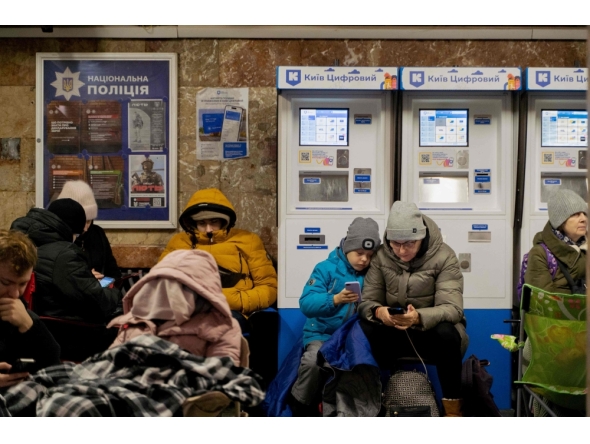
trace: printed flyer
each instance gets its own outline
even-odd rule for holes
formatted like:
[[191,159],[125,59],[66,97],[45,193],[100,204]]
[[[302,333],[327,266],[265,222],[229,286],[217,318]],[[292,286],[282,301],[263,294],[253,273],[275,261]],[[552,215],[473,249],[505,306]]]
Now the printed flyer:
[[196,100],[197,130],[197,160],[228,160],[249,157],[248,134],[248,88],[204,88],[197,93]]
[[176,102],[176,54],[134,54],[112,53],[79,55],[38,53],[37,62],[40,67],[37,78],[37,136],[40,142],[37,148],[37,206],[45,208],[59,195],[65,183],[70,180],[84,180],[93,190],[99,210],[97,220],[103,228],[175,228],[177,224],[176,203]]

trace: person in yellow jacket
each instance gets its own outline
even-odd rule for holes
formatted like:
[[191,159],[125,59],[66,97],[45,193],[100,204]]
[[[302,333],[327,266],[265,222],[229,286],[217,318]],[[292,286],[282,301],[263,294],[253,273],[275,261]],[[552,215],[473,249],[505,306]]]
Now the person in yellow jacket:
[[255,311],[264,309],[275,303],[277,296],[277,275],[272,263],[259,236],[249,231],[234,228],[236,216],[233,206],[222,192],[215,188],[199,190],[191,197],[179,219],[184,232],[176,234],[172,237],[159,259],[160,261],[170,252],[180,249],[198,249],[206,251],[213,255],[217,263],[222,283],[222,290],[229,304],[231,310],[247,315]]

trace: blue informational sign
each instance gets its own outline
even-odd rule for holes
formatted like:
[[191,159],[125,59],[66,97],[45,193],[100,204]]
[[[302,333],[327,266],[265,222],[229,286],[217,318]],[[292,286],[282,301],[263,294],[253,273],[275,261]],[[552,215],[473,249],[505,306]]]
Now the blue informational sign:
[[202,118],[204,134],[209,134],[217,132],[221,133],[223,121],[223,113],[203,113]]
[[223,155],[224,159],[241,158],[247,155],[247,142],[223,142]]
[[297,248],[299,250],[327,250],[329,246],[325,245],[320,245],[316,246],[312,245],[298,245]]
[[[98,221],[121,222],[121,227],[130,227],[125,221],[134,221],[133,227],[147,226],[172,228],[176,226],[176,195],[171,194],[170,184],[176,182],[176,134],[170,135],[171,107],[176,108],[176,80],[170,77],[176,63],[176,55],[154,55],[150,58],[131,59],[122,54],[106,54],[75,57],[67,54],[38,54],[37,59],[41,66],[37,87],[42,90],[42,103],[38,103],[38,111],[42,116],[42,177],[37,176],[38,206],[46,207],[61,191],[66,181],[73,180],[84,180],[92,187],[98,206]],[[216,117],[208,116],[209,130],[220,125]],[[116,223],[106,223],[107,228],[118,228]]]
[[354,181],[357,182],[370,182],[371,180],[371,176],[369,175],[355,175],[354,177]]
[[354,193],[361,194],[369,194],[371,193],[371,189],[361,188],[355,188],[354,191]]
[[561,179],[544,179],[543,181],[545,185],[561,185]]
[[472,230],[488,230],[488,224],[472,224]]
[[319,234],[321,231],[322,230],[318,227],[305,227],[304,230],[305,233],[310,234]]
[[372,122],[372,118],[370,115],[364,116],[355,115],[354,118],[354,123],[357,124],[371,124]]
[[306,184],[320,184],[321,182],[321,178],[303,178],[303,183]]
[[491,123],[491,117],[489,116],[474,116],[474,124],[477,125],[490,125]]

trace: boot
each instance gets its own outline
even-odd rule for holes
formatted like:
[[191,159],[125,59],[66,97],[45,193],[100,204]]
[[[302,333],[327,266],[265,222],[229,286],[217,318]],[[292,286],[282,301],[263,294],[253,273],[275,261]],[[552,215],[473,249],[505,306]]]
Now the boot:
[[463,399],[450,399],[442,398],[442,402],[445,414],[443,415],[446,417],[462,417],[462,410],[461,412],[462,404]]

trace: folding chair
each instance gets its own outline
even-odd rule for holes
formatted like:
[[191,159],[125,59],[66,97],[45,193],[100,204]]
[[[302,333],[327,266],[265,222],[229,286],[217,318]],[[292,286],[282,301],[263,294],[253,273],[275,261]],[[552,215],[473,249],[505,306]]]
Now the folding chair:
[[[243,417],[249,415],[241,410],[241,403],[238,401],[233,401],[223,393],[219,391],[211,391],[204,394],[196,396],[186,399],[183,405],[183,416],[198,417]],[[240,362],[240,367],[248,367],[249,363],[249,356],[250,352],[247,340],[242,335],[241,339]]]
[[[586,385],[586,340],[587,334],[586,311],[586,295],[573,295],[549,293],[529,285],[524,285],[521,302],[521,317],[519,337],[522,342],[527,338],[530,342],[531,356],[530,362],[524,371],[524,349],[519,349],[517,391],[517,416],[531,416],[533,400],[540,404],[549,416],[558,416],[556,412],[560,407],[581,411],[585,409]],[[553,409],[550,403],[558,407]]]

